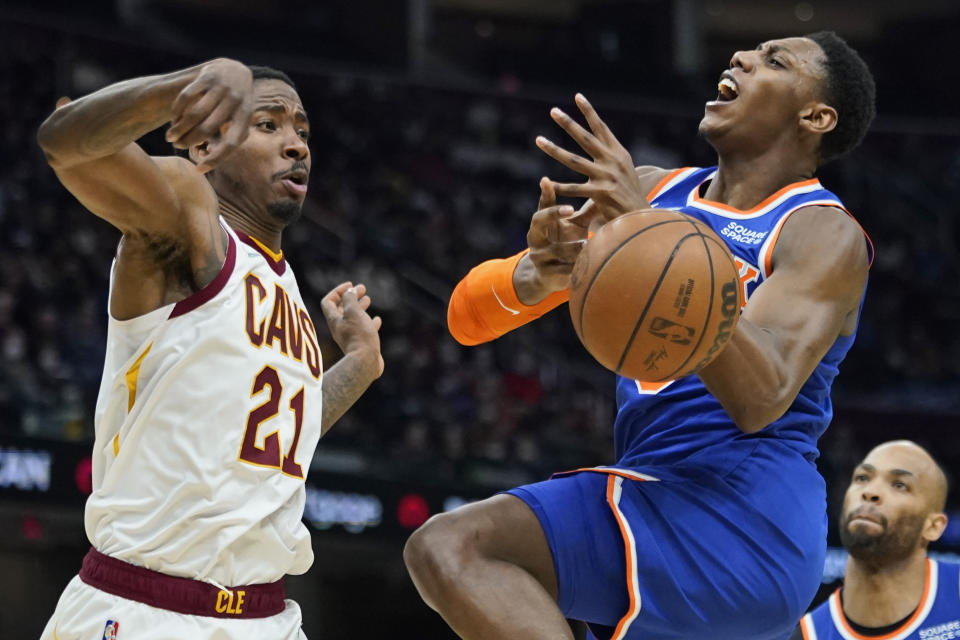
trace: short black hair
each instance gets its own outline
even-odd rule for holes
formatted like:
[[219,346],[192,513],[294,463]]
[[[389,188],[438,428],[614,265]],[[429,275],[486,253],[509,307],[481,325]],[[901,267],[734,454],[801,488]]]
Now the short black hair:
[[264,79],[273,79],[280,80],[288,85],[296,91],[299,91],[292,79],[284,72],[267,66],[257,65],[248,65],[254,81]]
[[824,92],[824,100],[838,112],[838,121],[836,127],[822,137],[819,153],[819,164],[823,164],[848,153],[860,144],[875,116],[875,82],[870,70],[858,53],[833,31],[820,31],[804,36],[816,43],[824,53],[824,67],[826,74]]

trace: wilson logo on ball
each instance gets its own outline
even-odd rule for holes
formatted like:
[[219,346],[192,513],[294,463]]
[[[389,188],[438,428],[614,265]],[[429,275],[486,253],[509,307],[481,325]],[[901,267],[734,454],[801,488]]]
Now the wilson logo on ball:
[[721,294],[723,302],[721,309],[722,320],[718,327],[717,334],[706,355],[695,367],[694,371],[698,371],[712,360],[729,339],[738,318],[739,302],[739,292],[738,281],[725,283],[722,287]]

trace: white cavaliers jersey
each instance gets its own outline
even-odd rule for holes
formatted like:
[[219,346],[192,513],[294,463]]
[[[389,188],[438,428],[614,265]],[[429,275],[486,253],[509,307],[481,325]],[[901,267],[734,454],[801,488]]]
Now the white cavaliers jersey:
[[272,582],[285,575],[306,572],[313,560],[309,534],[301,520],[305,499],[304,480],[321,432],[321,356],[315,328],[301,298],[295,277],[284,260],[256,241],[225,226],[229,238],[226,259],[219,275],[206,287],[182,301],[123,322],[110,317],[104,372],[97,404],[93,461],[93,491],[86,504],[85,525],[90,542],[102,553],[156,571],[227,586]]

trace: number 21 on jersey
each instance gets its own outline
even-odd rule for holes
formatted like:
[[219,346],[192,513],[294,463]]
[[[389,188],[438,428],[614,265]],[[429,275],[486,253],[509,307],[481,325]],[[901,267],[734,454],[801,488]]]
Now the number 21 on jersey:
[[304,478],[302,467],[296,460],[296,451],[302,430],[304,411],[304,388],[302,387],[292,396],[287,404],[288,410],[292,412],[295,425],[293,438],[285,453],[283,453],[278,429],[264,436],[262,447],[257,446],[258,434],[261,426],[279,415],[283,389],[278,372],[272,366],[265,366],[255,377],[251,394],[251,398],[267,393],[266,399],[248,414],[238,460],[253,465],[277,469],[286,475],[300,479]]

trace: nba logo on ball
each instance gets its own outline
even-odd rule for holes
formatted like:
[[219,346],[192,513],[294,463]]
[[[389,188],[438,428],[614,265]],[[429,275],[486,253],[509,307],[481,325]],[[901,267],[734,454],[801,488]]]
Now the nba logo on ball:
[[102,640],[115,640],[117,639],[119,624],[117,621],[107,620],[102,638]]

